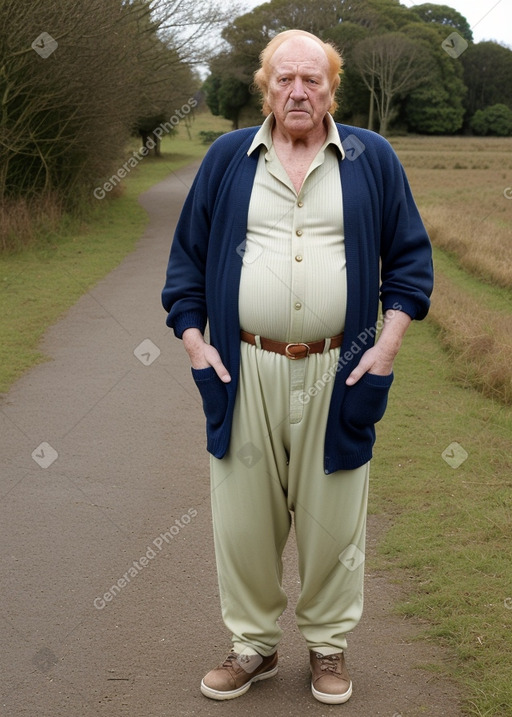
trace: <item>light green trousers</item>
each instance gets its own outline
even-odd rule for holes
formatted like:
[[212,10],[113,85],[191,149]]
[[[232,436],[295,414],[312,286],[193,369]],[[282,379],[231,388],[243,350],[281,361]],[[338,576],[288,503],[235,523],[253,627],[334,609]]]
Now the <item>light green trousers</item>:
[[364,559],[369,463],[355,470],[325,475],[323,467],[324,434],[339,348],[296,361],[242,342],[240,379],[229,451],[223,459],[211,458],[211,480],[214,538],[223,620],[232,635],[234,648],[238,653],[248,648],[266,656],[275,652],[282,633],[277,621],[287,605],[287,598],[282,588],[282,553],[289,534],[293,513],[297,543],[301,589],[296,609],[297,624],[309,648],[328,654],[346,649],[346,635],[360,620],[363,604]]

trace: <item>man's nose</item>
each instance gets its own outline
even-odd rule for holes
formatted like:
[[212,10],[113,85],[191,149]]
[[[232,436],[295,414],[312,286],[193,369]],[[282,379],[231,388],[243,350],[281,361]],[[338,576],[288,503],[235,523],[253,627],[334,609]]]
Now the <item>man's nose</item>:
[[307,98],[307,94],[305,90],[304,82],[303,82],[302,78],[298,77],[294,79],[293,85],[291,95],[290,95],[293,100],[302,100]]

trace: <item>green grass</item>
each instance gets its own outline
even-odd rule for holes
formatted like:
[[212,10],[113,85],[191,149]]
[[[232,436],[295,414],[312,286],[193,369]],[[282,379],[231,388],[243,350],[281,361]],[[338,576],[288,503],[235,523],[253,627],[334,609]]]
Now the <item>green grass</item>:
[[[82,221],[66,217],[58,231],[41,236],[32,246],[16,253],[0,255],[0,299],[2,307],[2,319],[0,323],[0,391],[5,392],[27,369],[46,359],[39,349],[39,342],[46,329],[52,324],[87,291],[119,264],[128,253],[133,250],[145,227],[147,215],[137,201],[138,195],[164,178],[172,172],[204,154],[207,149],[198,136],[201,130],[227,130],[231,127],[227,121],[200,114],[192,124],[190,140],[184,128],[180,126],[177,135],[162,141],[162,158],[148,157],[141,161],[124,182],[121,196],[95,200],[86,220]],[[134,143],[129,152],[138,146]]]
[[[407,598],[396,608],[400,614],[425,620],[424,638],[439,641],[448,648],[449,660],[440,667],[460,684],[466,713],[499,717],[511,714],[512,684],[510,677],[510,656],[512,652],[512,575],[510,561],[512,502],[512,410],[483,397],[475,391],[452,384],[450,361],[438,345],[436,329],[428,322],[412,325],[396,363],[396,377],[387,414],[378,429],[378,440],[373,464],[370,511],[391,516],[392,526],[380,544],[376,566],[389,569],[405,590]],[[443,452],[451,462],[465,457],[464,450],[468,457],[456,468],[442,458]],[[456,446],[446,453],[446,449],[456,442],[461,448]]]

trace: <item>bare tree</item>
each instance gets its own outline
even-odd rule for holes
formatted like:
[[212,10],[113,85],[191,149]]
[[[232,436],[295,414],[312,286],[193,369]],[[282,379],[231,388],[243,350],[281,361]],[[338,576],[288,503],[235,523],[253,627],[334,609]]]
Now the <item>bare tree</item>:
[[73,207],[116,167],[124,156],[126,142],[139,118],[173,114],[193,93],[195,86],[190,63],[204,59],[208,34],[216,24],[225,21],[228,11],[221,12],[213,0],[198,3],[189,0],[36,0],[0,0],[0,199],[33,196],[43,193],[56,193],[67,207]]
[[399,33],[390,33],[362,40],[354,48],[353,61],[370,92],[369,128],[373,126],[373,106],[376,106],[380,126],[378,131],[385,136],[395,113],[395,102],[420,84],[429,71],[428,56],[422,45]]

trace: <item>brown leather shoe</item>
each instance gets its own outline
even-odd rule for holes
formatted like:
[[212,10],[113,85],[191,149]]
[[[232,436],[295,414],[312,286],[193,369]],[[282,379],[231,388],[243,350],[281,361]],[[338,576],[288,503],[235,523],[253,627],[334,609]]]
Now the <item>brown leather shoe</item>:
[[207,673],[201,683],[201,692],[207,697],[218,700],[232,699],[242,695],[248,691],[253,682],[267,679],[277,674],[278,670],[277,663],[278,659],[277,652],[270,656],[264,657],[258,654],[254,655],[238,654],[232,651],[221,665]]
[[310,663],[312,675],[311,688],[313,696],[320,702],[330,704],[339,704],[348,701],[352,693],[352,684],[345,664],[343,652],[325,656],[314,651],[310,651]]

